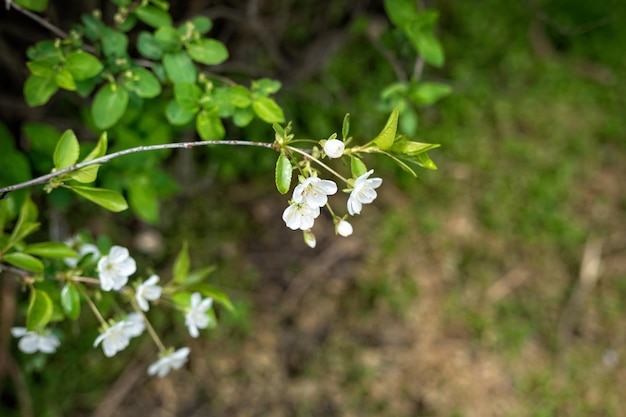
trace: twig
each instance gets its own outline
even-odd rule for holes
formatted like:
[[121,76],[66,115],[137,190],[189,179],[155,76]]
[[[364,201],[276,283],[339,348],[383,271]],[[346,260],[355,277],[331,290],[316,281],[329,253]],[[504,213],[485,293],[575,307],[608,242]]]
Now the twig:
[[25,15],[38,23],[58,36],[65,39],[68,36],[67,33],[52,24],[38,15],[14,3],[13,0],[5,0],[7,10],[10,10],[12,8]]
[[145,146],[141,146],[120,151],[88,161],[76,164],[33,179],[28,181],[0,188],[0,197],[6,193],[36,185],[45,183],[52,179],[71,172],[93,165],[106,163],[113,159],[126,155],[139,152],[181,148],[189,149],[194,147],[212,145],[250,146],[264,147],[270,149],[275,149],[272,143],[253,141],[233,140],[215,140],[211,141],[184,142]]

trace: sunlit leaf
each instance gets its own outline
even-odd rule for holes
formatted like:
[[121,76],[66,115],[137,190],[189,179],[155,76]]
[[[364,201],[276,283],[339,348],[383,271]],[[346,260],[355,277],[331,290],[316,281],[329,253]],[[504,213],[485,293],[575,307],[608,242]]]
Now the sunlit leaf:
[[62,135],[57,143],[53,156],[54,166],[58,170],[68,167],[76,163],[78,159],[80,151],[79,144],[75,134],[72,130],[66,130]]
[[115,191],[106,189],[96,188],[81,186],[73,186],[71,189],[78,194],[83,197],[113,212],[119,212],[128,208],[127,202],[121,194]]
[[38,259],[33,256],[23,253],[14,252],[16,253],[12,253],[6,254],[1,258],[2,261],[22,269],[33,272],[42,272],[44,268],[43,263]]
[[102,71],[103,66],[99,59],[92,55],[81,50],[70,52],[65,58],[64,68],[68,70],[73,76],[75,80],[80,81],[96,76]]
[[175,261],[173,269],[173,278],[174,282],[179,283],[183,283],[189,273],[190,266],[190,262],[188,250],[187,242],[184,242],[182,247]]
[[32,107],[40,106],[47,103],[51,97],[58,89],[58,85],[53,77],[43,77],[32,75],[25,81],[23,93],[26,101],[29,106]]
[[260,97],[253,100],[252,106],[255,112],[259,118],[268,123],[282,123],[285,121],[283,112],[279,105],[272,99],[268,97]]
[[168,78],[174,83],[195,83],[197,76],[197,70],[191,59],[185,51],[181,51],[174,53],[166,53],[163,58],[163,64]]
[[54,258],[77,257],[77,253],[71,248],[65,244],[60,242],[41,242],[28,245],[24,248],[24,253],[44,257]]
[[289,191],[292,178],[292,166],[290,161],[288,157],[281,153],[277,161],[275,171],[275,180],[276,186],[278,190],[281,194],[285,194]]
[[107,129],[114,125],[122,116],[125,112],[128,105],[129,96],[127,90],[115,83],[108,83],[100,88],[97,93],[92,104],[91,111],[94,122],[99,129]]
[[139,7],[134,10],[134,14],[138,17],[138,19],[150,26],[157,28],[164,26],[172,26],[172,19],[170,15],[166,12],[158,8],[151,5],[145,5]]
[[53,311],[53,304],[51,298],[44,290],[32,289],[30,294],[27,315],[26,327],[30,331],[45,327],[49,322],[52,317]]
[[208,65],[217,65],[227,60],[229,55],[226,47],[222,42],[212,39],[198,39],[200,40],[185,44],[189,55],[194,61]]
[[385,150],[389,149],[393,145],[396,135],[398,120],[398,115],[399,113],[397,108],[394,108],[392,112],[387,121],[385,126],[379,134],[373,141],[381,150]]
[[60,294],[61,300],[61,305],[66,316],[73,320],[77,319],[80,315],[80,294],[78,290],[74,284],[70,283],[66,283],[62,289]]

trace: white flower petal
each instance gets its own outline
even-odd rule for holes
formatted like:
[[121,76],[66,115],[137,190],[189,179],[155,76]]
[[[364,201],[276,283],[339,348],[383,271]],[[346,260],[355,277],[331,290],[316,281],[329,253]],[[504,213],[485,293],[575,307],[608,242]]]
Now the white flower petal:
[[327,141],[324,145],[324,151],[329,158],[339,158],[343,155],[345,148],[345,144],[340,140],[336,139],[332,139]]
[[337,224],[336,229],[336,231],[340,236],[347,237],[353,234],[353,229],[352,225],[348,222],[344,220],[342,220]]

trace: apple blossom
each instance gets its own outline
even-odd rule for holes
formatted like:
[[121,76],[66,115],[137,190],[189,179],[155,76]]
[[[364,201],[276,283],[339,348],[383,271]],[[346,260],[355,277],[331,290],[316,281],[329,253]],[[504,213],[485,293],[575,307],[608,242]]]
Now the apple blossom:
[[128,314],[126,320],[123,322],[126,324],[125,328],[126,332],[129,337],[137,337],[141,335],[144,331],[146,327],[143,316],[136,312]]
[[195,291],[191,296],[191,304],[185,316],[185,323],[189,330],[190,335],[195,338],[199,336],[199,329],[207,328],[210,323],[210,318],[206,313],[212,306],[213,299],[209,297],[202,299],[201,294]]
[[293,201],[297,203],[301,203],[303,202],[311,207],[323,207],[328,201],[328,195],[334,195],[337,191],[337,186],[333,181],[321,179],[315,176],[307,178],[301,183],[295,187],[293,194]]
[[11,334],[15,337],[19,338],[18,347],[23,353],[34,353],[38,351],[45,353],[54,353],[60,344],[59,339],[48,331],[37,332],[33,331],[29,331],[23,327],[13,327],[11,330]]
[[298,203],[292,201],[290,205],[284,210],[282,217],[288,227],[293,230],[301,229],[302,230],[309,230],[313,225],[315,220],[320,214],[320,207],[312,207],[302,202]]
[[[85,243],[83,244],[79,244],[77,251],[78,257],[68,257],[63,259],[65,264],[72,268],[76,267],[80,259],[87,255],[91,254],[93,257],[93,259],[98,259],[101,257],[101,253],[96,245],[89,243]],[[69,247],[75,246],[76,243],[73,238],[65,242]]]
[[147,372],[150,376],[157,375],[164,378],[172,369],[180,369],[187,361],[190,350],[188,347],[183,347],[158,359],[158,360],[150,365]]
[[350,194],[347,204],[347,208],[350,215],[360,214],[362,208],[362,204],[368,204],[373,202],[377,196],[375,189],[379,187],[382,183],[382,178],[375,178],[367,179],[374,171],[369,169],[369,171],[360,176],[355,180],[353,189]]
[[326,141],[323,148],[326,155],[330,158],[339,158],[343,155],[345,148],[343,141],[336,139],[332,139]]
[[136,264],[134,259],[129,256],[129,252],[127,248],[119,246],[113,246],[108,255],[101,258],[98,262],[97,269],[98,269],[102,290],[107,291],[120,289],[128,282],[128,277],[136,272]]
[[162,287],[156,285],[159,281],[159,276],[155,275],[151,275],[148,279],[139,285],[136,290],[135,297],[138,304],[142,311],[149,311],[149,305],[148,300],[153,301],[157,300],[160,298],[162,291]]
[[[128,323],[124,321],[120,321],[106,328],[96,339],[93,346],[96,347],[101,343],[105,356],[110,357],[114,356],[117,352],[126,348],[129,344],[132,333],[132,327],[129,327]],[[130,329],[131,333],[128,333]]]

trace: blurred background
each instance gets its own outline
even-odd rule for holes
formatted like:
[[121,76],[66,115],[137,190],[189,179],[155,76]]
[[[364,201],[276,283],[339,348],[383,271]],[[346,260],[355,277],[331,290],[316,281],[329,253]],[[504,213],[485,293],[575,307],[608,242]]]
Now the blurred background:
[[[93,206],[73,205],[62,198],[39,200],[50,234],[60,238],[80,230],[131,248],[141,268],[150,264],[165,281],[183,241],[188,240],[193,267],[212,265],[219,267],[209,280],[231,296],[237,312],[218,311],[220,326],[190,342],[180,318],[156,310],[151,317],[168,344],[191,346],[190,365],[164,379],[148,378],[145,371],[156,351],[147,337],[109,361],[90,344],[97,334],[97,321],[89,316],[66,326],[62,348],[52,356],[22,354],[8,337],[8,328],[23,319],[20,311],[7,314],[6,305],[13,294],[4,289],[2,339],[20,369],[0,374],[0,415],[89,416],[626,416],[624,397],[626,382],[626,59],[626,8],[621,0],[573,0],[483,1],[425,0],[419,5],[440,12],[437,34],[447,57],[442,69],[425,66],[422,78],[451,85],[454,93],[434,105],[418,109],[417,141],[443,144],[430,154],[439,171],[420,170],[417,181],[385,160],[367,160],[384,179],[377,201],[354,220],[355,234],[347,239],[334,236],[331,218],[322,218],[316,226],[317,249],[310,249],[280,220],[287,199],[276,192],[272,179],[275,155],[261,149],[200,149],[163,154],[151,163],[165,165],[154,184],[160,202],[158,219],[130,212],[113,216]],[[352,134],[365,140],[376,135],[388,116],[379,92],[397,79],[397,67],[410,72],[414,61],[387,19],[381,2],[354,0],[172,1],[172,13],[177,22],[202,14],[215,21],[211,36],[226,42],[232,58],[216,70],[240,80],[271,76],[284,82],[277,99],[300,137],[323,138],[340,129],[344,113],[351,113]],[[19,146],[37,156],[31,140],[45,122],[61,130],[75,128],[80,140],[95,140],[95,134],[83,126],[80,99],[60,96],[49,106],[28,109],[20,93],[27,74],[24,50],[49,33],[17,12],[0,10],[0,118]],[[46,17],[66,31],[79,15],[101,6],[106,16],[114,9],[104,1],[52,1]],[[231,126],[227,136],[272,141],[273,133],[261,122],[238,132]],[[132,160],[107,165],[109,183],[126,180],[118,176]],[[150,121],[162,116],[156,111],[140,116],[134,132],[150,131]],[[174,130],[149,139],[162,142],[194,137]]]

